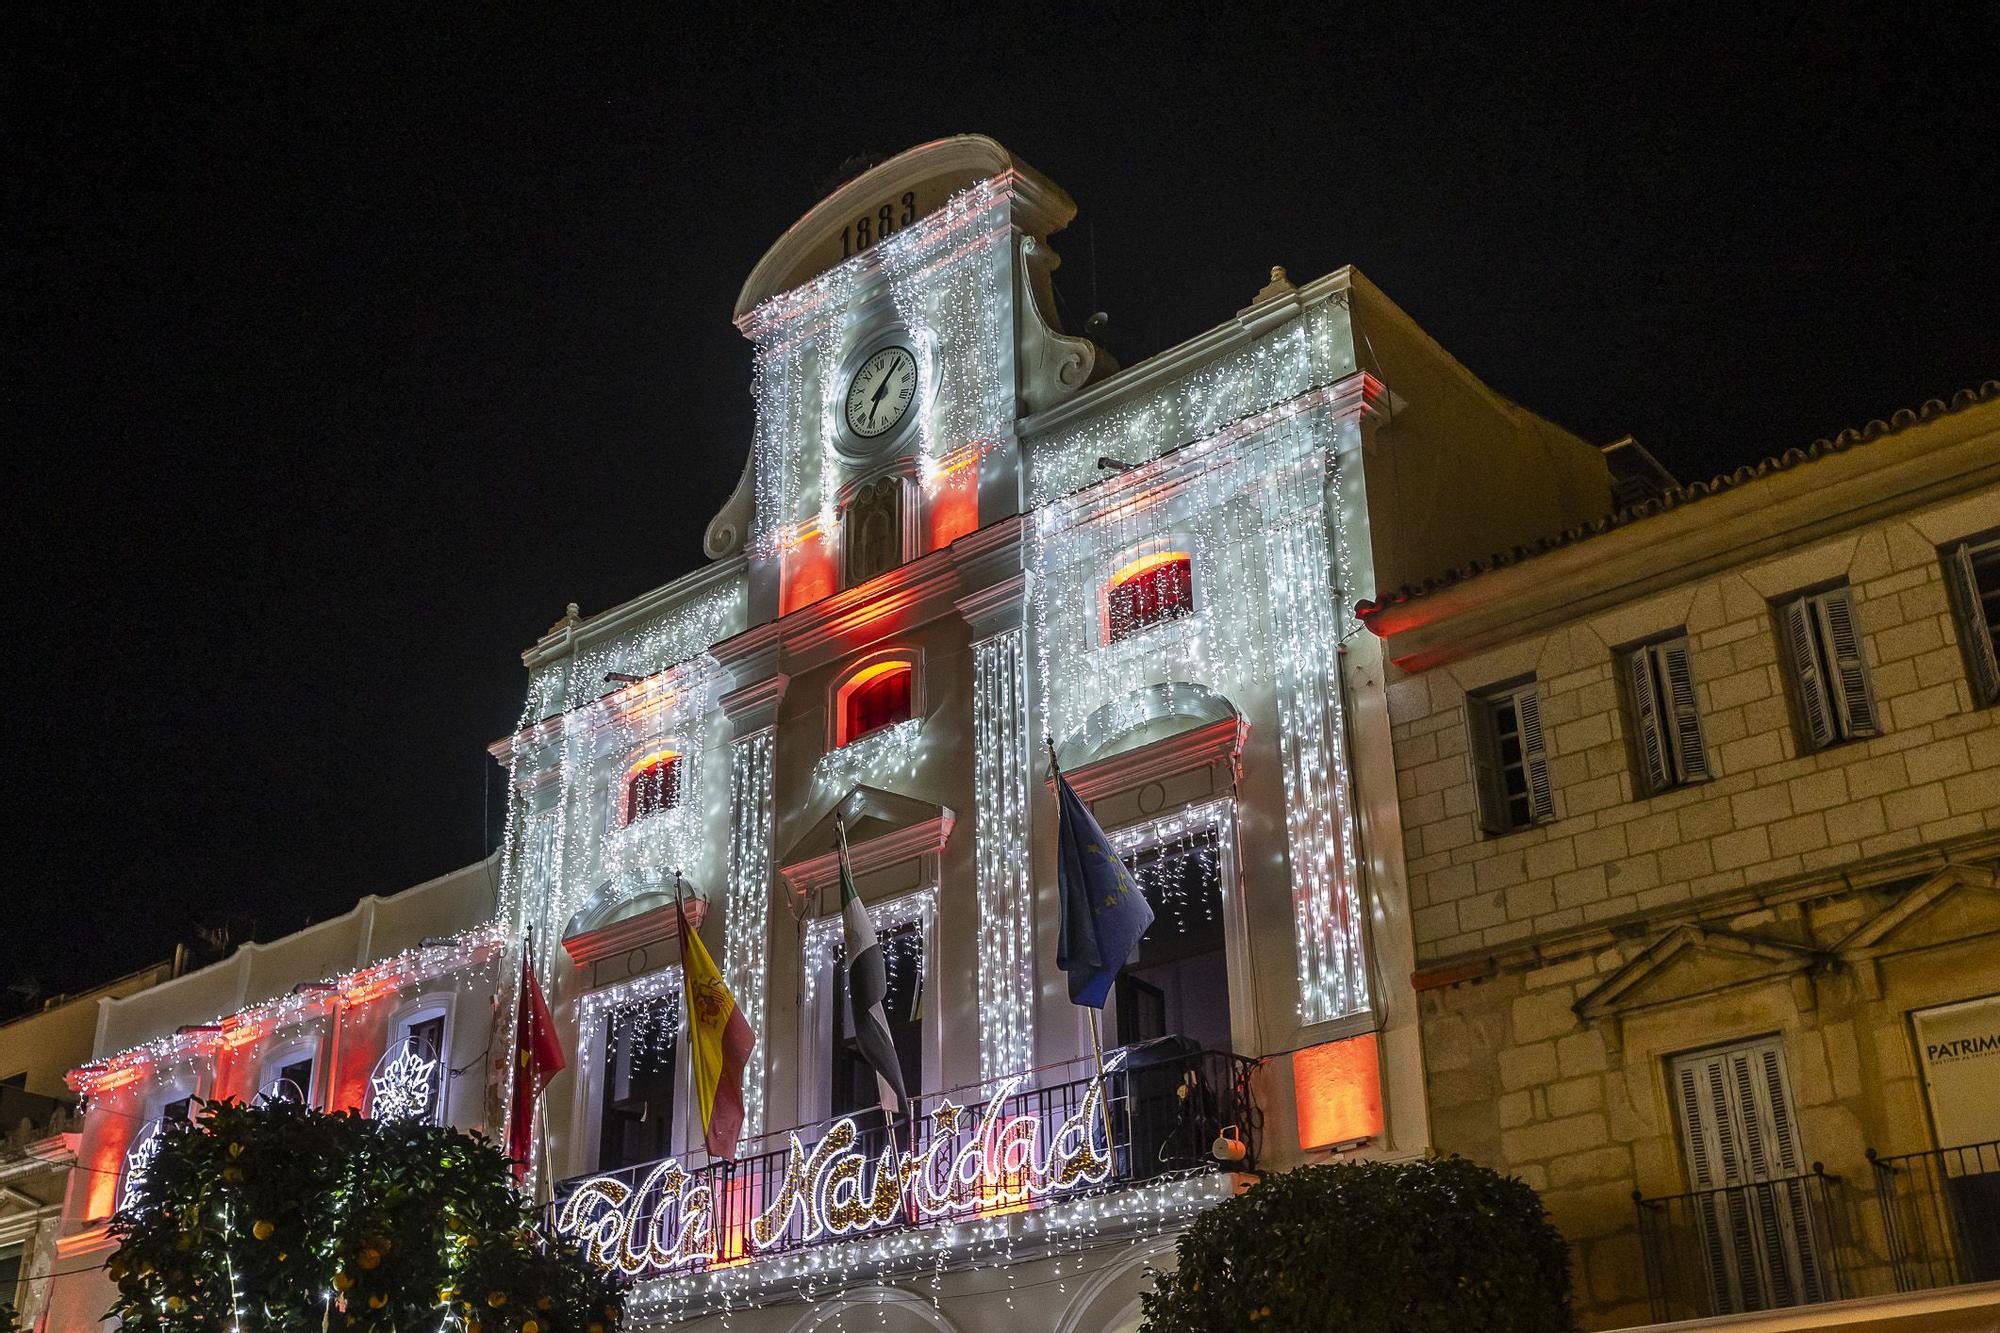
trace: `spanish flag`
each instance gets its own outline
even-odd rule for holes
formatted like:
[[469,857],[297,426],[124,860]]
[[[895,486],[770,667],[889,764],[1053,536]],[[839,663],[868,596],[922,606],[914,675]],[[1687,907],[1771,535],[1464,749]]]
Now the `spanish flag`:
[[702,1117],[705,1147],[712,1158],[734,1160],[743,1119],[742,1072],[756,1040],[707,949],[686,918],[685,907],[676,905],[680,914],[683,977],[694,1080]]

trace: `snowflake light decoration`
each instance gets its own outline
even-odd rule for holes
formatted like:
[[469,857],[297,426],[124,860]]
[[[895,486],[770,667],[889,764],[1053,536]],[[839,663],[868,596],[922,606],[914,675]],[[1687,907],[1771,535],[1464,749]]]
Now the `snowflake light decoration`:
[[133,1146],[125,1155],[125,1179],[120,1198],[120,1211],[129,1211],[137,1205],[139,1193],[151,1164],[162,1150],[164,1137],[164,1121],[156,1116],[140,1131]]
[[371,1114],[374,1119],[383,1121],[426,1118],[432,1113],[435,1087],[434,1074],[439,1062],[437,1058],[423,1059],[417,1040],[411,1039],[403,1042],[396,1051],[384,1055],[371,1079]]

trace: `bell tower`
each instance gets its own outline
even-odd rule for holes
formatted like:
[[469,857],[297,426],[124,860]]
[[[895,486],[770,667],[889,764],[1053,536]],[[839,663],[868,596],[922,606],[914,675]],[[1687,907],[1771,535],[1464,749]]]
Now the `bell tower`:
[[1059,261],[1047,239],[1074,218],[1075,205],[1060,188],[991,139],[968,134],[913,148],[843,183],[783,234],[754,268],[737,301],[735,323],[756,348],[752,389],[757,413],[749,457],[737,488],[706,532],[709,557],[748,555],[751,623],[779,616],[856,585],[1023,509],[1022,468],[1016,422],[1055,405],[1116,367],[1102,347],[1062,331],[1054,312],[1050,276]]

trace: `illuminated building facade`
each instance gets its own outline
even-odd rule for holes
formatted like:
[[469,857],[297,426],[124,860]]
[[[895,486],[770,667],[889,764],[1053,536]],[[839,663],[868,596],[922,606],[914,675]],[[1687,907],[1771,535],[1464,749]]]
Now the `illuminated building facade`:
[[[1051,238],[1075,211],[1060,189],[988,139],[964,136],[916,148],[842,185],[781,237],[747,280],[735,320],[753,346],[756,425],[740,485],[706,533],[710,565],[628,605],[560,623],[525,656],[532,680],[520,730],[493,749],[510,774],[502,917],[525,936],[575,1059],[544,1100],[556,1223],[629,1277],[635,1325],[792,1329],[864,1318],[872,1329],[1135,1328],[1138,1295],[1188,1219],[1236,1189],[1239,1171],[1323,1159],[1332,1148],[1411,1155],[1431,1146],[1409,976],[1414,960],[1380,647],[1348,609],[1375,586],[1607,513],[1612,475],[1601,452],[1491,394],[1351,269],[1297,286],[1279,271],[1232,320],[1124,370],[1053,315]],[[1058,972],[1050,746],[1152,899],[1157,921],[1103,1015],[1114,1072],[1097,1080],[1085,1024]],[[745,1078],[746,1138],[734,1164],[706,1158],[682,1049],[675,893],[692,894],[702,933],[758,1038]],[[845,1014],[834,846],[836,811],[846,815],[857,881],[890,967],[887,1015],[919,1114],[888,1138]]]
[[[1351,268],[1297,285],[1281,271],[1211,331],[1124,369],[1054,316],[1052,239],[1075,213],[1063,191],[989,139],[969,135],[917,147],[841,185],[777,240],[744,285],[735,322],[754,347],[755,424],[740,484],[706,532],[708,564],[622,607],[564,618],[527,652],[528,696],[517,731],[491,748],[508,777],[509,820],[494,859],[105,1009],[93,1060],[70,1080],[90,1100],[63,1228],[50,1327],[91,1327],[107,1305],[104,1229],[156,1123],[196,1097],[273,1095],[498,1130],[523,947],[547,997],[569,1062],[544,1095],[532,1175],[556,1225],[629,1280],[634,1327],[1127,1330],[1181,1228],[1260,1168],[1458,1147],[1468,1113],[1446,1096],[1412,981],[1437,955],[1432,816],[1465,816],[1477,797],[1417,763],[1395,633],[1424,625],[1424,601],[1359,619],[1389,589],[1595,522],[1655,472],[1634,448],[1597,449],[1490,392]],[[1050,747],[1153,903],[1156,920],[1104,1011],[1105,1077],[1060,972]],[[708,1159],[687,1067],[678,896],[757,1036],[744,1081],[745,1135],[734,1162]],[[887,1128],[847,1013],[834,844],[838,812],[889,975],[884,1011],[917,1115]],[[1567,766],[1532,779],[1515,763],[1526,824],[1568,811]],[[1533,699],[1480,714],[1518,739]]]

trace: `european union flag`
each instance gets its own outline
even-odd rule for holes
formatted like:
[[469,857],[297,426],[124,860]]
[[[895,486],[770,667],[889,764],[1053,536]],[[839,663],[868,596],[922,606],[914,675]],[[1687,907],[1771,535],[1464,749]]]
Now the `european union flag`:
[[1059,886],[1063,905],[1057,962],[1067,974],[1073,1004],[1102,1009],[1118,974],[1153,921],[1155,915],[1134,878],[1111,849],[1110,841],[1062,775],[1057,773],[1058,813]]

